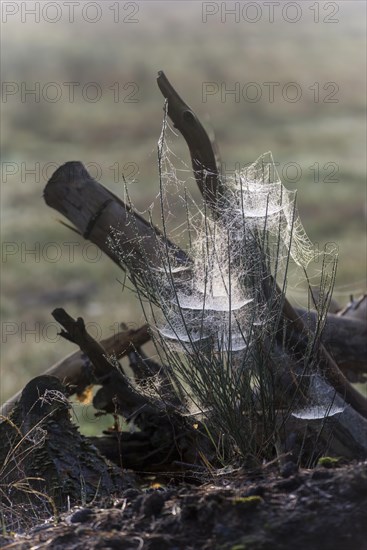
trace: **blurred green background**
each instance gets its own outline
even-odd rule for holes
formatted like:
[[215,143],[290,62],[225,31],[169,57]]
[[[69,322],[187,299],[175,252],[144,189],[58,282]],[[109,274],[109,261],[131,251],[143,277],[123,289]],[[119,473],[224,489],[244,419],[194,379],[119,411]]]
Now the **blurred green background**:
[[[38,21],[16,2],[2,3],[2,180],[1,184],[2,290],[1,401],[5,400],[29,380],[75,349],[73,345],[59,339],[50,312],[61,305],[74,317],[82,316],[98,339],[110,336],[121,320],[135,327],[144,321],[136,298],[121,288],[122,272],[106,258],[96,258],[96,251],[57,221],[61,216],[44,205],[41,192],[56,166],[70,160],[80,160],[107,186],[123,197],[123,173],[129,184],[129,193],[138,210],[145,211],[158,196],[156,145],[161,130],[163,101],[155,80],[161,68],[216,138],[227,171],[255,160],[261,153],[272,150],[285,186],[298,189],[298,209],[309,237],[322,248],[326,242],[336,242],[339,248],[339,263],[334,298],[344,306],[351,294],[358,295],[366,289],[366,191],[365,184],[366,150],[365,96],[366,92],[366,6],[364,2],[299,2],[274,4],[273,22],[267,3],[226,3],[239,11],[233,16],[222,7],[224,3],[180,2],[103,2],[78,2],[72,19],[65,2],[43,2]],[[175,151],[180,159],[190,162],[183,139],[178,139]],[[293,285],[289,293],[294,303],[302,302],[302,290]],[[35,2],[26,2],[28,9],[34,8]],[[236,88],[238,95],[225,93]],[[175,212],[179,223],[183,213]],[[15,5],[19,12],[9,14]],[[269,94],[273,85],[274,102]]]

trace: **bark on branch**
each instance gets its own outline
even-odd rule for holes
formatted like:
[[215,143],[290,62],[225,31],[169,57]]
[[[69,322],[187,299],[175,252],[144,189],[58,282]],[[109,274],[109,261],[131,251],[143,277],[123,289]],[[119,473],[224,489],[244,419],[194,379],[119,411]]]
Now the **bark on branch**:
[[168,102],[168,115],[173,122],[175,127],[180,131],[189,147],[193,170],[198,186],[204,198],[210,205],[214,210],[222,193],[222,185],[218,173],[215,156],[210,140],[204,128],[195,114],[189,106],[182,100],[165,75],[163,71],[159,71],[157,81],[159,87],[163,95]]
[[[118,197],[91,177],[81,162],[74,161],[66,163],[56,170],[45,187],[44,194],[44,199],[47,205],[58,211],[71,221],[84,238],[94,243],[116,263],[122,268],[125,264],[135,276],[145,271],[148,263],[152,266],[160,266],[159,244],[164,241],[170,251],[178,261],[187,262],[188,258],[184,252],[172,242],[164,238],[160,230],[149,223]],[[116,250],[109,241],[109,237],[116,241],[116,230],[123,245],[122,249]]]

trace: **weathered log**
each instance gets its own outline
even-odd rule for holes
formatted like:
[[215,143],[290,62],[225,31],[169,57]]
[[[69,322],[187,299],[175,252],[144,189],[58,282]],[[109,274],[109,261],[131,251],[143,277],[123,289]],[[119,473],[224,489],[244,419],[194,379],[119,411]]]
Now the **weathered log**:
[[[177,440],[175,441],[164,433],[160,425],[155,431],[142,431],[133,433],[125,432],[113,432],[100,436],[91,436],[87,439],[99,450],[101,454],[114,463],[137,472],[165,472],[170,475],[174,472],[184,472],[188,469],[196,471],[199,467],[206,472],[208,468],[204,468],[198,461],[198,451],[193,444],[192,439],[187,439],[187,434],[177,434]],[[207,453],[207,457],[214,463],[215,458]]]
[[[82,393],[88,385],[97,383],[102,385],[93,399],[93,403],[96,408],[112,414],[120,414],[140,427],[142,432],[132,433],[113,432],[104,438],[95,438],[103,455],[111,458],[115,463],[138,470],[158,471],[172,469],[175,461],[195,464],[200,462],[200,449],[205,448],[206,457],[215,453],[206,439],[193,425],[198,421],[191,421],[189,416],[181,416],[178,408],[183,406],[177,399],[171,386],[167,392],[163,391],[163,401],[149,397],[143,393],[139,393],[132,385],[122,371],[117,370],[116,362],[110,361],[109,357],[117,358],[130,353],[135,353],[150,337],[146,324],[138,331],[124,331],[98,344],[86,331],[82,318],[75,321],[62,309],[58,309],[53,312],[53,317],[67,329],[61,332],[62,336],[78,344],[81,350],[72,354],[49,369],[47,373],[52,373],[62,379],[67,386],[67,394]],[[2,408],[3,417],[11,415],[20,397],[29,395],[23,390]],[[145,366],[154,377],[162,376],[168,383],[167,373],[158,372],[151,363]],[[23,418],[22,423],[24,430],[31,428],[32,420]],[[135,364],[136,378],[141,380],[139,365]],[[56,378],[45,375],[39,379],[51,380]],[[176,399],[170,403],[171,396]]]
[[[344,399],[349,404],[360,414],[367,419],[367,399],[350,383],[324,345],[321,338],[314,348],[315,363],[328,382]],[[301,318],[287,299],[282,293],[277,284],[276,290],[279,300],[283,300],[283,306],[282,313],[287,327],[288,324],[290,331],[294,330],[295,334],[294,343],[299,349],[301,355],[307,356],[307,351],[314,338],[313,334],[308,328]]]
[[72,161],[65,164],[56,170],[47,184],[44,191],[44,197],[46,204],[57,210],[73,223],[77,230],[87,239],[94,243],[116,263],[123,268],[127,268],[134,281],[143,284],[146,279],[147,267],[161,267],[162,263],[161,256],[163,250],[167,250],[180,262],[186,265],[189,260],[187,256],[180,248],[164,237],[159,230],[134,211],[119,198],[92,178],[81,162]]
[[315,406],[310,406],[302,411],[296,411],[288,417],[282,427],[285,433],[283,440],[286,446],[291,441],[295,448],[282,448],[283,452],[291,451],[294,459],[298,461],[301,456],[307,457],[306,466],[314,466],[318,458],[325,455],[350,459],[365,459],[367,455],[367,420],[346,403],[325,380],[317,376],[317,391],[314,395],[314,399],[319,403]]
[[125,474],[113,464],[108,462],[86,438],[80,434],[70,419],[68,402],[65,388],[56,377],[43,375],[35,378],[28,383],[23,390],[19,401],[15,406],[9,418],[0,423],[0,456],[2,489],[0,493],[0,501],[3,515],[19,506],[23,512],[24,524],[28,521],[28,511],[36,514],[38,518],[55,514],[69,506],[90,502],[97,497],[109,496],[135,484],[131,474]]
[[[352,382],[364,382],[367,378],[367,324],[356,318],[329,313],[327,316],[325,326],[322,332],[321,340],[325,347],[329,351],[348,380]],[[314,331],[317,323],[317,313],[312,310],[308,311],[298,308],[295,311],[303,320],[306,326],[312,331]]]

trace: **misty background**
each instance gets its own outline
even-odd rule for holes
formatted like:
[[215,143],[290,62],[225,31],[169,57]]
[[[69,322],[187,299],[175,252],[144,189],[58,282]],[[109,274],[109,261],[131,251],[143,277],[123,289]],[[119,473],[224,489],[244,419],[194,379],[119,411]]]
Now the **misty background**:
[[[2,3],[1,202],[2,258],[1,314],[2,318],[1,402],[7,399],[27,382],[76,348],[57,336],[57,326],[50,314],[55,307],[63,307],[74,317],[82,316],[97,339],[109,337],[122,321],[134,328],[145,322],[136,298],[119,284],[124,274],[110,261],[57,221],[62,217],[45,205],[42,197],[43,189],[56,167],[70,160],[80,160],[98,180],[123,198],[125,177],[134,206],[143,213],[156,201],[159,186],[156,149],[163,118],[163,99],[156,84],[157,70],[163,70],[181,96],[194,110],[218,145],[226,172],[254,161],[263,153],[271,149],[285,187],[298,190],[298,209],[309,238],[322,249],[327,242],[337,243],[340,252],[334,297],[343,306],[351,294],[358,296],[366,289],[366,120],[365,116],[366,72],[365,2],[320,2],[317,10],[314,2],[273,3],[273,13],[265,2],[227,2],[235,11],[232,15],[218,2],[79,2],[72,15],[67,2],[43,2],[39,15],[21,11],[19,2]],[[304,291],[294,281],[288,291],[293,304],[303,303]],[[175,139],[175,152],[180,160],[190,161],[184,138]],[[183,212],[171,212],[180,224]],[[27,9],[34,9],[35,2],[26,2]]]

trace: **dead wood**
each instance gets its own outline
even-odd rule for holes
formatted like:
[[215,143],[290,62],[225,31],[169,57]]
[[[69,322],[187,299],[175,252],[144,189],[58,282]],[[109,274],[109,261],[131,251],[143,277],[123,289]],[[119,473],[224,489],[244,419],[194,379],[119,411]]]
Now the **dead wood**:
[[345,404],[343,398],[333,392],[335,391],[324,381],[318,376],[318,392],[326,401],[333,404],[334,412],[330,409],[330,414],[321,406],[321,415],[317,407],[309,407],[300,414],[295,413],[286,420],[286,430],[288,434],[292,431],[292,424],[298,436],[302,436],[302,446],[309,437],[309,452],[307,452],[311,466],[318,457],[327,455],[340,456],[350,459],[362,459],[367,457],[367,420],[351,407]]
[[216,160],[211,142],[204,128],[195,114],[189,106],[182,100],[165,75],[163,71],[159,71],[157,81],[159,87],[164,97],[166,98],[168,107],[168,115],[173,122],[175,127],[180,131],[189,147],[191,158],[193,171],[199,188],[205,200],[207,200],[211,207],[215,210],[219,198],[223,193],[221,181],[218,175]]
[[[83,319],[79,317],[76,321],[62,308],[57,308],[52,313],[53,316],[64,328],[60,335],[78,345],[83,353],[88,357],[93,367],[92,379],[95,384],[102,383],[103,387],[103,399],[99,391],[97,394],[98,408],[106,410],[106,412],[118,412],[127,418],[132,415],[137,411],[143,411],[151,414],[159,412],[158,404],[136,391],[127,377],[123,372],[118,363],[112,357],[108,358],[107,354],[100,343],[90,336],[85,327]],[[108,384],[105,382],[108,378]]]
[[[87,439],[99,450],[101,454],[114,463],[136,472],[160,472],[170,475],[188,470],[195,471],[200,469],[201,473],[208,471],[198,460],[198,450],[193,444],[192,437],[188,438],[188,434],[177,434],[178,445],[173,443],[172,437],[168,437],[158,425],[154,432],[145,431],[132,433],[126,432],[113,432],[100,436],[92,436]],[[159,439],[160,444],[156,445]]]
[[70,407],[66,394],[66,389],[56,377],[43,375],[31,380],[23,389],[20,399],[7,420],[0,422],[0,452],[1,480],[0,501],[3,514],[13,511],[19,506],[24,516],[24,524],[28,519],[28,513],[37,513],[37,517],[46,517],[70,506],[90,501],[94,499],[120,492],[134,484],[131,475],[124,473],[106,460],[77,429],[70,419],[69,411]]
[[[102,386],[95,395],[93,401],[95,408],[106,413],[122,415],[127,421],[139,426],[141,432],[127,433],[114,431],[102,437],[91,439],[106,457],[121,466],[138,470],[158,471],[172,469],[175,462],[200,463],[200,450],[205,448],[206,455],[210,457],[214,452],[207,440],[194,426],[197,422],[191,421],[189,415],[183,417],[179,411],[179,407],[186,413],[183,406],[179,401],[162,366],[150,362],[141,364],[145,356],[139,354],[140,347],[151,338],[146,325],[135,331],[124,331],[98,343],[87,332],[83,321],[80,317],[75,321],[61,308],[53,311],[53,316],[64,328],[60,335],[79,346],[81,350],[72,354],[52,367],[43,375],[43,379],[57,379],[48,375],[53,374],[63,381],[67,389],[63,390],[69,396],[75,393],[81,394],[89,385],[98,384]],[[149,382],[149,375],[158,379],[157,384],[164,389],[160,394],[163,400],[153,398],[137,390],[119,367],[117,359],[129,353],[134,357],[134,370],[136,379],[142,381],[144,372],[144,381]],[[20,398],[28,395],[29,391],[22,390],[2,408],[2,415],[7,416],[11,415]],[[23,415],[18,423],[28,427],[30,420],[24,425],[24,419],[28,415]]]
[[[177,403],[150,396],[134,387],[120,367],[118,363],[109,358],[100,343],[96,342],[86,331],[84,321],[80,318],[75,320],[67,314],[65,310],[59,308],[53,311],[52,316],[66,329],[60,333],[65,338],[76,343],[93,364],[93,382],[103,385],[97,392],[93,400],[94,408],[113,414],[120,414],[128,421],[132,422],[140,428],[146,442],[150,444],[151,450],[146,457],[149,461],[149,467],[158,463],[170,464],[174,461],[189,462],[190,458],[194,462],[200,461],[200,449],[209,450],[207,438],[202,436],[201,432],[194,427],[197,422],[192,421],[181,403],[181,409],[185,416],[180,413]],[[128,463],[133,465],[135,457],[126,458],[130,448],[135,452],[133,435],[129,440],[131,446],[122,448],[123,454]],[[141,466],[141,458],[137,463]],[[142,441],[140,435],[137,441]],[[121,436],[116,435],[117,440]]]
[[[96,244],[116,263],[122,267],[122,261],[125,261],[130,271],[136,269],[137,276],[143,278],[147,267],[147,261],[152,261],[153,265],[161,266],[159,248],[157,239],[164,238],[157,230],[152,229],[150,225],[137,214],[137,223],[133,222],[136,213],[130,209],[109,191],[96,181],[92,179],[81,163],[72,162],[70,167],[68,162],[58,169],[47,184],[45,191],[45,199],[48,204],[62,213],[73,223],[84,236]],[[323,346],[319,348],[320,359],[319,363],[329,381],[346,400],[363,415],[367,417],[367,401],[348,381]],[[279,300],[284,300],[283,309],[284,317],[291,326],[289,333],[295,332],[297,344],[300,340],[300,336],[305,339],[301,345],[301,352],[307,345],[310,335],[301,317],[278,289]],[[121,248],[124,252],[124,259],[120,257],[116,250],[112,250],[108,243],[108,237],[113,226],[120,226],[121,236]],[[186,254],[171,242],[168,246],[177,254],[177,258],[186,264],[190,261]],[[339,346],[343,350],[343,341]],[[146,252],[148,257],[143,258]]]
[[[59,361],[44,372],[43,374],[55,376],[67,387],[70,395],[74,393],[80,395],[92,382],[92,365],[89,359],[83,352],[78,350]],[[125,330],[113,335],[106,339],[101,341],[100,345],[104,349],[107,356],[119,359],[124,356],[143,345],[150,340],[150,335],[147,324],[136,330]],[[8,416],[21,395],[22,390],[14,395],[5,403],[0,407],[0,416]]]
[[[178,261],[187,265],[191,262],[186,254],[163,236],[158,229],[153,227],[100,184],[93,180],[81,163],[68,163],[55,172],[45,188],[45,199],[47,203],[65,215],[85,237],[90,239],[109,255],[114,261],[123,267],[127,267],[133,279],[146,283],[145,274],[148,266],[161,267],[162,263],[161,255],[162,247],[174,254]],[[205,199],[216,214],[215,205],[222,195],[221,186],[210,141],[204,129],[194,114],[178,95],[161,72],[158,79],[160,87],[167,100],[167,112],[188,143],[196,179]],[[139,399],[135,388],[116,370],[107,369],[109,379],[95,397],[95,402],[98,407],[110,412],[118,412],[129,418],[139,412],[138,417],[144,427],[147,415],[139,413],[147,410],[152,418],[155,414],[154,407],[161,412],[162,408],[161,404],[154,403],[152,408],[147,404],[144,396],[143,400]],[[308,323],[303,322],[303,315],[295,311],[273,280],[268,277],[267,293],[275,291],[282,306],[283,324],[292,352],[296,351],[301,360],[304,356],[314,337]],[[328,381],[354,409],[367,417],[367,400],[350,384],[322,343],[318,342],[314,353],[320,369]],[[107,243],[112,230],[117,228],[120,236],[120,246],[113,248]],[[106,370],[106,361],[101,361],[101,350],[97,351],[97,372],[102,365],[102,370]],[[124,399],[115,405],[116,387]],[[343,349],[342,343],[339,347],[339,357]],[[317,317],[315,313],[314,322],[315,327]],[[349,346],[347,353],[352,354]],[[155,430],[157,425],[154,420]]]
[[[326,348],[334,358],[340,369],[348,379],[352,383],[367,381],[367,323],[361,321],[357,318],[346,315],[341,316],[336,314],[328,313],[325,326],[322,332],[321,341]],[[305,324],[311,331],[315,330],[317,323],[317,313],[312,310],[308,311],[303,309],[298,308],[295,310],[302,319]]]
[[[132,277],[136,280],[145,280],[146,269],[148,264],[152,267],[161,267],[161,260],[162,242],[164,242],[164,249],[168,249],[179,262],[187,263],[188,259],[186,255],[180,248],[164,237],[159,230],[149,223],[110,191],[94,180],[80,162],[68,162],[57,169],[47,184],[44,191],[44,197],[46,204],[57,210],[73,223],[78,232],[96,245],[121,267],[127,267]],[[121,246],[116,245],[120,240]]]
[[316,418],[300,419],[290,415],[288,417],[280,428],[281,435],[283,435],[279,452],[280,456],[284,456],[284,461],[300,462],[307,467],[314,467],[320,457],[325,456],[342,457],[350,460],[357,459],[365,459],[367,455],[367,420],[360,415],[352,408],[348,406],[342,413],[324,418]]

